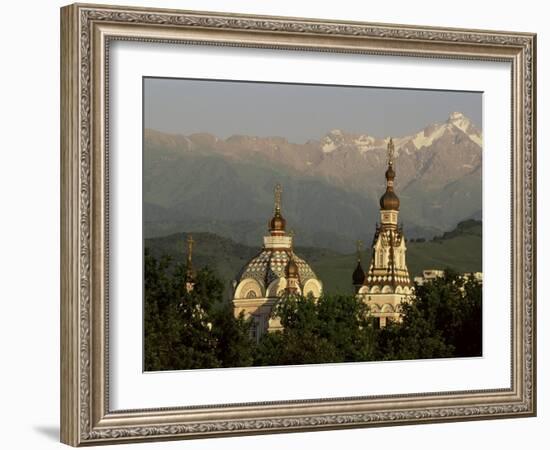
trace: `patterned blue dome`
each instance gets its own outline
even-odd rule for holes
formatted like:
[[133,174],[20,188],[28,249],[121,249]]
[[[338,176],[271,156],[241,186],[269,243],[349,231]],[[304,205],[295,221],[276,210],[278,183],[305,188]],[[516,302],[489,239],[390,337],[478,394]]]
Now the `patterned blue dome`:
[[[249,261],[243,268],[238,276],[237,281],[239,282],[247,278],[251,278],[261,282],[267,287],[274,279],[281,278],[286,277],[285,270],[290,259],[291,251],[287,250],[269,249],[264,249],[256,256]],[[293,261],[297,265],[300,282],[303,286],[309,279],[317,279],[316,275],[309,265],[302,259],[292,252]]]

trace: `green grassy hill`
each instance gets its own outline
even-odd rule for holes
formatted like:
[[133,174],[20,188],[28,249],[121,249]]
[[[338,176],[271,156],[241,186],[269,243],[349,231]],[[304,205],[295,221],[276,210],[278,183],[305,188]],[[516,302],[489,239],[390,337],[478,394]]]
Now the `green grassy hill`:
[[[419,242],[410,240],[407,244],[407,263],[411,276],[419,275],[424,269],[441,269],[450,268],[459,272],[482,271],[482,222],[474,220],[469,220],[458,224],[456,229],[432,240]],[[212,233],[192,233],[195,243],[193,260],[196,268],[208,266],[215,270],[225,283],[229,292],[230,284],[245,263],[260,251],[260,242],[257,248],[237,243],[229,239],[218,236]],[[324,284],[326,293],[351,292],[351,276],[356,264],[356,254],[343,254],[327,249],[297,246],[296,253],[309,263]],[[145,239],[145,245],[154,256],[171,255],[176,262],[185,261],[187,233],[180,233],[160,238]],[[370,250],[362,253],[362,267],[367,270],[370,259]]]

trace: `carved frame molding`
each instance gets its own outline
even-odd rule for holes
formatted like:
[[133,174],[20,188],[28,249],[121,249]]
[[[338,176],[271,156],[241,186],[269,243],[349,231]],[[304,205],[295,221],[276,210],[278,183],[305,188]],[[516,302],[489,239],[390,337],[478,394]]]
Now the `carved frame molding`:
[[[317,430],[337,428],[528,416],[536,415],[535,262],[535,144],[536,38],[535,34],[319,20],[75,4],[61,9],[61,181],[62,185],[61,312],[61,440],[73,446],[133,441]],[[292,50],[413,56],[417,57],[507,61],[512,66],[512,262],[512,385],[509,389],[314,400],[131,411],[110,411],[108,393],[108,237],[108,112],[107,108],[109,45],[113,40],[128,40]]]

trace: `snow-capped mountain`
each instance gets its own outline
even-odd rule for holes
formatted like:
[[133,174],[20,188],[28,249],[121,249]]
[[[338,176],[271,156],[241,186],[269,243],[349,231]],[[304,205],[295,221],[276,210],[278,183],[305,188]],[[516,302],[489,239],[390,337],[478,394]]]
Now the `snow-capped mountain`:
[[[405,152],[410,153],[411,149],[409,145],[411,142],[415,150],[419,150],[425,147],[429,147],[446,133],[456,133],[458,129],[463,132],[469,139],[480,146],[482,145],[482,138],[480,130],[462,113],[458,112],[452,112],[445,123],[441,124],[436,123],[428,125],[427,127],[413,135],[394,138],[394,144],[399,155],[399,149],[403,148]],[[346,134],[342,130],[336,129],[329,132],[321,141],[321,146],[323,153],[330,153],[341,148],[348,146],[355,146],[360,153],[362,153],[372,150],[385,149],[387,144],[387,139],[378,138],[365,134],[356,135],[352,134]]]
[[[146,130],[144,143],[146,170],[145,182],[151,191],[145,193],[145,198],[169,208],[171,202],[158,200],[161,192],[180,192],[172,201],[183,202],[182,198],[193,194],[197,201],[196,214],[218,220],[212,205],[219,201],[219,190],[230,190],[219,185],[222,179],[240,192],[238,201],[243,201],[241,216],[248,214],[245,198],[258,196],[257,188],[266,190],[265,201],[269,203],[272,180],[285,174],[287,184],[294,180],[304,183],[310,180],[336,192],[352,194],[355,203],[338,214],[365,214],[366,224],[377,220],[377,202],[384,189],[384,174],[387,161],[386,149],[388,137],[373,136],[365,123],[365,133],[354,133],[333,129],[320,139],[300,144],[293,143],[282,137],[266,137],[235,135],[224,140],[206,132],[182,136]],[[480,218],[481,211],[482,132],[470,119],[460,112],[454,112],[446,119],[439,123],[430,124],[413,134],[405,136],[393,136],[395,147],[396,190],[401,199],[401,219],[410,227],[434,232],[451,229],[460,221],[472,217]],[[194,184],[209,188],[203,179],[210,179],[218,193],[212,193],[212,202],[204,204],[199,201],[200,195],[195,188],[181,189],[183,174],[187,183],[195,180]],[[198,168],[188,169],[191,161],[202,161]],[[344,201],[345,195],[337,194],[338,202]],[[217,180],[212,179],[214,171],[219,171]],[[363,212],[356,198],[362,198]],[[233,197],[233,208],[238,210]],[[223,160],[225,170],[220,169]],[[308,194],[308,202],[313,202]]]

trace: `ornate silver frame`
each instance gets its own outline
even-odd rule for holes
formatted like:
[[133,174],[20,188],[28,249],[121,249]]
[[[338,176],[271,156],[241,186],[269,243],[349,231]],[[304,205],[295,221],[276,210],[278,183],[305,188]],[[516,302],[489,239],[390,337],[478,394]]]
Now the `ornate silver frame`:
[[[320,430],[359,427],[529,416],[536,415],[535,256],[536,213],[535,208],[535,145],[536,34],[441,28],[274,17],[75,4],[61,9],[61,419],[61,441],[74,446],[152,440]],[[110,411],[108,395],[108,313],[106,257],[108,253],[107,228],[108,195],[107,151],[108,125],[106,69],[110,42],[115,39],[316,51],[506,61],[512,65],[512,269],[512,383],[509,389],[316,400],[134,411]]]

